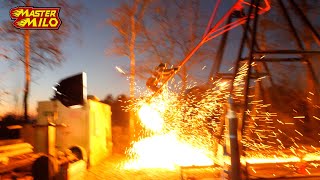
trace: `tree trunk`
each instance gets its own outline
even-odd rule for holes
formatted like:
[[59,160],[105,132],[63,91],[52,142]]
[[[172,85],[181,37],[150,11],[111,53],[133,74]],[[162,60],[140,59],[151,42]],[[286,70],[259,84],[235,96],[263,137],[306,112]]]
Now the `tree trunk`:
[[[135,46],[136,34],[136,26],[135,15],[137,8],[137,1],[134,1],[134,3],[132,9],[132,13],[130,19],[131,37],[130,36],[129,48],[130,58],[129,56],[130,62],[130,102],[132,102],[134,98],[135,84],[135,55],[134,50]],[[130,133],[130,138],[132,142],[134,136],[135,122],[134,112],[130,111],[129,125]]]
[[[23,100],[24,108],[24,115],[25,121],[28,121],[28,101],[30,86],[30,81],[31,77],[30,72],[30,32],[29,30],[25,30],[24,39],[25,57],[25,80],[24,97],[24,102]],[[26,6],[30,6],[30,0],[27,0],[26,2]]]

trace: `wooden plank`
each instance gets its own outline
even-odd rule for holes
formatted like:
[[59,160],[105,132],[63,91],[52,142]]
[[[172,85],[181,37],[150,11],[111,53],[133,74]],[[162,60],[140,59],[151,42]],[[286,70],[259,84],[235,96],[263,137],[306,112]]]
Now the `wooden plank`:
[[21,129],[24,128],[20,125],[11,125],[6,127],[8,128],[6,129],[13,130],[17,129]]
[[27,148],[23,149],[19,149],[11,151],[7,151],[7,152],[0,153],[0,157],[11,157],[20,155],[30,153],[34,152],[33,151],[33,149],[31,148]]
[[0,154],[5,151],[12,151],[18,149],[32,148],[31,149],[34,147],[28,143],[19,143],[17,144],[13,144],[0,146]]
[[36,154],[32,153],[30,154],[26,157],[27,158],[16,160],[17,159],[13,160],[10,160],[9,164],[5,165],[1,165],[0,163],[0,174],[7,172],[9,172],[17,168],[22,167],[28,166],[32,165],[32,164],[37,158],[41,156],[41,154]]
[[23,140],[21,139],[8,139],[4,140],[0,140],[0,146],[13,144],[22,143],[23,143]]

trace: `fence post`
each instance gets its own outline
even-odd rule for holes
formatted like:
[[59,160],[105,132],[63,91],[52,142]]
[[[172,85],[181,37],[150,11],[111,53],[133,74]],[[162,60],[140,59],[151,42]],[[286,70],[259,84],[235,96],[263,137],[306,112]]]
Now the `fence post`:
[[233,101],[231,97],[231,95],[228,99],[228,107],[226,115],[227,120],[227,124],[226,122],[229,137],[227,137],[226,144],[226,149],[227,153],[231,156],[231,173],[229,173],[229,179],[233,180],[237,180],[241,179],[241,172],[240,155],[239,150],[238,131],[238,120],[235,112],[233,109]]

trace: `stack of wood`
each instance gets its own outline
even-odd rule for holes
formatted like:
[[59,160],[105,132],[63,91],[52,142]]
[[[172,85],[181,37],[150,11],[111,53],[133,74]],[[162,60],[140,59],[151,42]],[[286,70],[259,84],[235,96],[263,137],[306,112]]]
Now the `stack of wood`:
[[31,165],[36,158],[40,156],[34,153],[33,152],[33,147],[31,144],[23,142],[23,141],[19,139],[17,140],[1,140],[0,143],[0,173],[3,173],[8,172],[20,167]]

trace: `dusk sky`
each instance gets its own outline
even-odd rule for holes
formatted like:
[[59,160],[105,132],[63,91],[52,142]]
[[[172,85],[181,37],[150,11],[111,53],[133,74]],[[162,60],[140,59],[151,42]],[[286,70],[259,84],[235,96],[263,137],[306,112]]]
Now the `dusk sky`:
[[[38,101],[43,101],[48,100],[53,95],[53,91],[52,87],[63,78],[82,72],[86,72],[88,79],[88,94],[94,95],[101,99],[105,98],[109,94],[116,96],[122,94],[129,95],[129,81],[127,76],[120,73],[114,68],[117,66],[124,69],[129,67],[129,59],[125,57],[106,55],[106,50],[112,46],[113,37],[117,35],[114,28],[106,24],[106,20],[110,17],[110,10],[118,6],[119,1],[100,1],[83,1],[87,11],[80,17],[81,30],[71,34],[71,36],[63,45],[65,61],[58,66],[51,69],[47,68],[39,72],[33,72],[29,102],[31,107],[30,111],[32,114],[36,112],[36,106]],[[0,115],[9,111],[18,112],[22,112],[22,104],[24,81],[24,68],[22,63],[13,63],[0,56],[0,92],[7,92],[10,94],[0,96]],[[0,7],[0,21],[6,20],[10,20],[9,12],[9,8]],[[8,47],[5,43],[0,41],[0,53],[7,53],[2,49]],[[212,9],[215,1],[207,0],[208,8]],[[137,80],[136,82],[140,88],[145,89],[144,82]]]
[[[115,66],[124,67],[128,66],[129,60],[123,57],[110,56],[106,56],[105,52],[107,48],[112,46],[112,38],[115,32],[113,28],[105,23],[109,15],[108,11],[118,5],[116,1],[89,1],[85,1],[84,6],[88,9],[81,18],[81,30],[72,34],[68,41],[63,45],[65,60],[61,65],[50,69],[43,69],[42,72],[34,72],[32,75],[31,92],[30,97],[31,112],[35,112],[37,101],[41,101],[48,100],[53,94],[52,86],[57,82],[66,77],[81,72],[86,72],[88,79],[88,94],[92,94],[102,99],[108,94],[112,94],[116,96],[123,93],[129,95],[129,82],[125,75],[120,74],[115,68]],[[7,61],[0,57],[0,91],[6,91],[10,93],[1,97],[0,114],[10,110],[22,112],[22,102],[24,82],[24,69],[22,63],[12,63]],[[2,6],[0,10],[1,15],[0,20],[6,20],[10,19],[9,14],[9,9],[4,9]],[[18,103],[15,103],[14,94],[18,94]],[[5,49],[6,45],[0,41],[0,47]],[[0,53],[4,52],[0,48]]]

